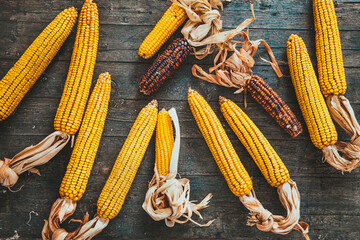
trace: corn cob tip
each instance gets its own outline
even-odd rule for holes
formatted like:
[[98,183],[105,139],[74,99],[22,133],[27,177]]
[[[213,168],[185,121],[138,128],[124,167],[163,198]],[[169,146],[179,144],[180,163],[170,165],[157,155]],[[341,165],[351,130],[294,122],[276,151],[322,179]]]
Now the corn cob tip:
[[144,59],[148,59],[151,58],[144,53],[142,55],[139,50],[139,53],[138,54]]
[[162,108],[160,112],[166,112],[166,109],[164,108]]
[[74,12],[77,16],[78,13],[75,7],[74,6],[69,8],[65,9],[68,11]]
[[112,76],[108,73],[110,72],[104,72],[99,75],[101,76]]
[[105,83],[111,83],[111,75],[107,72],[103,72],[105,73],[102,73],[99,75],[98,82]]
[[146,90],[144,90],[140,88],[140,92],[146,95],[150,95],[150,92]]
[[147,105],[153,107],[158,108],[158,103],[156,99],[154,99]]
[[190,94],[194,92],[196,91],[194,90],[190,87],[189,86],[188,93]]
[[291,34],[289,37],[288,42],[291,43],[293,41],[301,39],[301,40],[303,39],[299,36],[295,34]]
[[251,78],[251,79],[255,78],[256,80],[263,81],[263,80],[260,76],[256,75],[252,75]]
[[219,96],[219,104],[222,104],[226,101],[228,100],[224,97],[222,96]]

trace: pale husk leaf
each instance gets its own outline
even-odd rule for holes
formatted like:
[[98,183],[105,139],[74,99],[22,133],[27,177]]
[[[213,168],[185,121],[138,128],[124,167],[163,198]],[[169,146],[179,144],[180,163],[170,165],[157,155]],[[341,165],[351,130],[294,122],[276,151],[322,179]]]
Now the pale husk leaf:
[[[263,44],[269,55],[271,61],[261,59],[270,64],[276,73],[278,77],[283,77],[282,73],[271,49],[264,39],[259,39],[252,42],[249,38],[248,33],[240,31],[230,37],[235,37],[238,33],[245,41],[240,42],[229,39],[221,45],[219,45],[219,51],[214,59],[214,67],[209,68],[209,74],[196,64],[192,66],[192,75],[201,79],[221,86],[239,88],[235,93],[241,93],[246,86],[247,82],[253,75],[252,68],[255,63],[254,56],[260,44]],[[237,49],[238,43],[242,46],[238,49]]]
[[209,0],[211,1],[203,0],[170,0],[175,4],[183,8],[189,18],[185,25],[181,31],[184,37],[189,43],[191,46],[196,47],[205,46],[199,50],[194,48],[194,53],[196,58],[201,59],[212,53],[216,46],[212,43],[201,43],[202,40],[207,37],[219,33],[222,29],[222,20],[219,20],[221,16],[217,8],[222,8],[222,4],[220,0]]
[[[144,202],[142,206],[143,208],[153,220],[158,221],[165,220],[166,225],[169,227],[173,227],[177,223],[183,224],[189,221],[189,220],[197,225],[202,227],[209,226],[214,220],[209,221],[205,224],[199,224],[191,218],[193,213],[197,214],[202,220],[202,217],[199,211],[200,210],[207,207],[212,195],[213,194],[208,194],[200,203],[196,204],[190,201],[190,184],[188,179],[184,178],[180,179],[176,179],[174,174],[170,174],[166,176],[159,176],[155,167],[155,174],[149,185],[149,188],[146,194]],[[184,220],[180,220],[183,216]]]
[[12,187],[16,183],[18,179],[18,175],[26,171],[29,171],[40,175],[40,173],[35,167],[46,163],[50,160],[63,148],[64,148],[70,139],[70,135],[64,132],[56,131],[48,136],[43,140],[35,146],[31,146],[26,148],[17,154],[11,159],[5,159],[5,161],[0,160],[0,182],[3,186],[8,187]]
[[43,240],[49,240],[47,239],[58,240],[73,239],[73,235],[74,236],[81,230],[79,228],[88,221],[88,215],[86,214],[82,221],[77,220],[75,222],[80,222],[80,226],[77,230],[69,233],[65,229],[61,228],[61,224],[69,217],[75,212],[76,206],[76,201],[71,200],[64,197],[65,198],[58,198],[52,206],[48,220],[46,220],[43,228],[42,233]]
[[91,220],[86,222],[85,224],[81,226],[77,233],[70,239],[77,240],[89,240],[91,239],[102,231],[108,225],[109,221],[108,219],[105,219],[98,216],[95,216],[94,219]]
[[347,133],[351,138],[351,142],[355,141],[360,135],[360,127],[358,122],[355,116],[355,114],[348,99],[345,96],[341,95],[332,95],[326,98],[330,113],[332,117]]
[[290,180],[289,181],[279,186],[278,189],[279,198],[287,212],[287,218],[279,215],[273,215],[271,212],[264,208],[253,192],[247,195],[243,195],[239,197],[244,206],[250,210],[250,216],[248,220],[248,225],[252,226],[256,225],[258,229],[262,231],[268,232],[270,231],[274,233],[283,235],[287,234],[293,230],[300,231],[303,235],[305,239],[309,239],[308,234],[308,224],[303,222],[299,222],[300,214],[300,198],[298,190],[294,181]]
[[[187,178],[176,179],[180,145],[180,131],[179,122],[177,117],[176,110],[173,108],[169,110],[169,114],[174,123],[176,135],[170,163],[169,174],[166,176],[159,176],[156,166],[154,170],[155,174],[149,184],[149,188],[146,194],[144,202],[142,206],[145,211],[156,221],[165,220],[166,225],[169,227],[173,227],[177,223],[185,223],[189,220],[201,227],[210,225],[214,220],[209,221],[205,224],[199,224],[191,218],[193,213],[197,214],[202,220],[202,216],[198,211],[207,207],[212,195],[208,194],[198,205],[190,201],[190,182]],[[180,220],[180,218],[185,218],[184,220]]]
[[[354,169],[360,166],[360,138],[356,139],[353,143],[349,142],[343,142],[339,141],[333,145],[327,146],[322,149],[323,155],[325,160],[332,166],[337,169],[341,171],[345,171],[350,172]],[[342,155],[339,153],[343,153]]]
[[324,157],[327,162],[337,169],[343,171],[351,171],[356,168],[360,166],[360,127],[353,110],[348,99],[344,96],[340,95],[332,95],[326,98],[329,111],[333,119],[345,130],[347,134],[351,137],[350,142],[344,142],[340,141],[333,145],[325,147],[322,151],[323,151]]

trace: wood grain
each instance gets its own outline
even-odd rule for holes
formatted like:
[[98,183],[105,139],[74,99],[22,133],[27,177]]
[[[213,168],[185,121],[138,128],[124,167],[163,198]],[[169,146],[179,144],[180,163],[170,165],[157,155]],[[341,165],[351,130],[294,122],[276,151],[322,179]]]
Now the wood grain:
[[[187,90],[190,86],[204,95],[220,118],[240,158],[253,179],[256,194],[266,208],[278,214],[285,214],[275,190],[268,185],[251,158],[229,127],[221,115],[217,101],[219,94],[243,104],[243,95],[233,95],[234,90],[213,85],[193,77],[190,72],[192,64],[197,63],[206,68],[212,65],[213,57],[209,57],[200,62],[192,57],[188,58],[186,64],[155,94],[149,97],[138,92],[138,82],[152,60],[144,60],[137,56],[138,46],[169,5],[168,0],[98,0],[100,19],[100,37],[98,59],[95,68],[94,81],[101,72],[110,71],[113,80],[110,107],[98,153],[85,195],[78,205],[74,218],[81,218],[85,212],[95,214],[97,199],[121,147],[140,109],[153,98],[159,99],[160,108],[177,107],[182,134],[179,174],[191,180],[191,199],[200,200],[211,191],[214,195],[209,208],[202,210],[205,220],[217,218],[209,228],[200,228],[191,223],[167,228],[163,222],[154,222],[141,208],[147,187],[153,173],[154,157],[154,138],[151,143],[121,212],[96,239],[178,239],[182,238],[191,239],[302,239],[298,232],[283,236],[258,231],[255,227],[246,226],[247,211],[236,197],[231,194],[202,137],[192,116],[186,100]],[[360,170],[343,174],[322,161],[322,153],[311,144],[307,130],[295,139],[291,139],[259,105],[249,97],[246,111],[266,136],[287,166],[293,179],[297,182],[301,195],[301,220],[310,223],[310,235],[312,239],[360,239]],[[253,70],[270,84],[290,106],[305,127],[290,79],[286,56],[286,40],[291,33],[301,34],[308,47],[313,62],[316,66],[311,0],[255,0],[254,5],[257,20],[250,27],[251,39],[263,38],[270,44],[285,76],[279,80],[269,66],[259,58],[268,56],[262,47],[255,57],[256,65]],[[12,156],[24,148],[41,140],[53,130],[53,121],[66,77],[75,36],[74,30],[59,53],[11,117],[0,123],[0,158]],[[72,150],[68,146],[46,165],[39,167],[42,176],[24,173],[14,190],[24,185],[21,191],[14,193],[0,187],[0,239],[11,237],[16,229],[22,239],[40,239],[44,219],[48,216],[51,205],[58,196],[58,189]],[[74,4],[77,9],[81,9],[82,1],[0,0],[0,77],[4,75],[41,31],[61,10]],[[360,2],[355,0],[336,0],[336,9],[340,29],[348,86],[347,94],[358,117],[360,115],[360,23]],[[222,12],[225,29],[233,28],[250,15],[249,0],[233,0]],[[340,140],[348,140],[347,135],[338,128]],[[32,220],[27,224],[31,210],[37,212],[38,216],[32,215]],[[72,229],[77,225],[73,223],[65,228]],[[181,36],[179,30],[171,39]]]

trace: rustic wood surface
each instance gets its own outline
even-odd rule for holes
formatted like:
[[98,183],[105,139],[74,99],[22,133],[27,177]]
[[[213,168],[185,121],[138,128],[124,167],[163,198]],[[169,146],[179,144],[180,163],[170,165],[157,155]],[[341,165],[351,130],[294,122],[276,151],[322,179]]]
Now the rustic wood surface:
[[[191,75],[190,70],[193,63],[199,62],[190,56],[186,63],[159,92],[149,97],[138,92],[138,82],[152,60],[143,60],[136,54],[139,45],[169,5],[168,0],[97,0],[100,18],[100,36],[99,49],[93,83],[101,72],[107,71],[111,73],[113,81],[110,107],[103,135],[86,193],[79,203],[74,218],[80,218],[86,211],[93,215],[96,211],[96,202],[119,151],[140,109],[153,98],[159,99],[160,108],[176,107],[179,115],[182,134],[179,174],[191,180],[191,199],[200,200],[210,192],[214,194],[209,208],[202,210],[205,220],[217,219],[209,228],[200,228],[191,223],[167,228],[163,222],[154,222],[141,207],[149,181],[153,175],[154,157],[154,138],[151,142],[121,212],[96,239],[137,239],[146,238],[169,239],[181,238],[266,239],[302,239],[298,232],[283,236],[258,231],[255,227],[246,226],[248,211],[229,190],[191,114],[186,98],[187,88],[191,86],[205,96],[220,118],[244,165],[252,177],[257,195],[266,208],[277,214],[284,214],[284,209],[279,201],[276,190],[268,185],[245,149],[220,114],[217,99],[220,94],[242,104],[243,95],[232,95],[234,90],[213,85],[197,79]],[[360,239],[360,169],[343,174],[322,161],[322,152],[313,146],[306,131],[295,139],[291,139],[259,105],[249,98],[249,105],[246,111],[263,132],[286,164],[301,193],[301,220],[310,223],[310,235],[312,239]],[[264,38],[270,44],[285,75],[282,79],[277,79],[270,66],[260,60],[260,56],[267,57],[262,47],[256,56],[257,61],[254,72],[263,77],[287,102],[305,126],[295,96],[286,60],[286,42],[289,35],[295,33],[302,36],[308,47],[314,64],[316,64],[311,0],[256,0],[254,6],[257,19],[251,26],[250,35],[251,39]],[[53,61],[10,118],[0,123],[0,158],[11,157],[24,148],[39,141],[53,131],[53,121],[65,81],[75,36],[75,28],[69,38]],[[40,239],[44,219],[48,217],[51,205],[58,196],[58,189],[72,151],[68,146],[46,165],[39,167],[42,176],[24,173],[13,190],[22,189],[16,193],[0,186],[0,239],[10,238],[17,232],[21,239]],[[46,25],[63,9],[73,5],[80,9],[83,1],[0,0],[0,76],[3,76]],[[360,117],[360,20],[360,2],[356,0],[340,0],[335,3],[341,33],[348,86],[347,94],[358,117]],[[222,12],[225,29],[234,28],[251,14],[249,0],[233,0]],[[201,61],[202,66],[211,65],[213,55]],[[346,134],[338,128],[340,139],[347,140]],[[73,223],[65,228],[72,229],[77,225]],[[179,30],[173,38],[181,36]],[[31,214],[31,222],[28,214],[33,211],[37,214]]]

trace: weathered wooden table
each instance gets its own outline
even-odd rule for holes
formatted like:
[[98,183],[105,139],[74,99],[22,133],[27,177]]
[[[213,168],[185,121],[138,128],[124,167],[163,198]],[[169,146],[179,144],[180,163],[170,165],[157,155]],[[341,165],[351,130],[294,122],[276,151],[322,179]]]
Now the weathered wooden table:
[[[199,90],[211,104],[223,123],[243,163],[253,179],[257,196],[266,208],[275,213],[285,214],[275,189],[269,186],[244,148],[225,122],[219,110],[217,99],[220,94],[241,103],[243,99],[241,95],[232,95],[234,90],[213,85],[193,77],[190,72],[192,64],[199,62],[192,57],[157,94],[147,97],[138,92],[138,82],[152,60],[145,61],[137,55],[138,46],[170,4],[168,0],[97,0],[100,17],[100,38],[99,49],[93,83],[101,72],[107,71],[111,73],[113,81],[110,107],[103,135],[86,193],[78,205],[74,218],[80,218],[86,211],[93,215],[96,211],[96,202],[116,158],[139,110],[153,98],[159,99],[160,108],[177,107],[182,133],[179,173],[191,180],[191,199],[200,200],[211,191],[214,195],[210,207],[202,211],[205,220],[217,218],[210,227],[200,228],[191,223],[167,228],[163,222],[154,222],[141,208],[148,182],[153,175],[154,157],[154,140],[150,145],[120,214],[96,239],[127,238],[131,239],[150,238],[164,239],[189,238],[268,239],[302,239],[298,232],[283,236],[258,231],[255,227],[246,226],[248,211],[229,190],[191,114],[186,98],[188,86]],[[309,222],[311,239],[360,239],[360,170],[343,174],[322,161],[322,153],[312,145],[307,131],[292,140],[259,105],[250,98],[246,111],[263,132],[284,161],[299,188],[301,195],[301,220]],[[251,39],[264,38],[270,44],[286,76],[278,80],[270,66],[260,60],[259,56],[268,57],[262,47],[258,53],[254,72],[263,77],[286,101],[305,125],[297,104],[287,65],[286,52],[286,41],[290,34],[295,33],[303,36],[315,64],[314,32],[311,0],[260,0],[254,4],[257,20],[251,25],[250,34]],[[14,115],[0,123],[0,158],[10,157],[25,147],[38,142],[53,131],[53,121],[67,74],[75,34],[74,30],[54,60],[20,105]],[[14,192],[0,187],[0,239],[10,238],[16,230],[22,240],[40,238],[44,219],[48,217],[51,205],[58,196],[58,189],[72,150],[68,146],[47,165],[39,167],[42,176],[24,173],[13,191],[24,185],[20,191]],[[0,77],[4,75],[46,25],[63,9],[73,5],[80,9],[83,1],[0,0]],[[348,86],[347,96],[360,119],[360,27],[360,2],[356,0],[341,0],[335,3],[341,34]],[[233,28],[251,15],[249,1],[234,0],[222,11],[225,29]],[[211,66],[212,56],[207,58],[200,64]],[[339,130],[340,140],[348,139],[343,131]],[[178,31],[174,38],[182,35]],[[68,228],[72,228],[77,225],[73,223]]]

